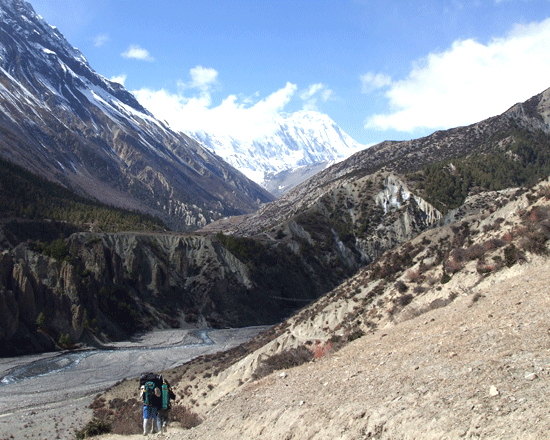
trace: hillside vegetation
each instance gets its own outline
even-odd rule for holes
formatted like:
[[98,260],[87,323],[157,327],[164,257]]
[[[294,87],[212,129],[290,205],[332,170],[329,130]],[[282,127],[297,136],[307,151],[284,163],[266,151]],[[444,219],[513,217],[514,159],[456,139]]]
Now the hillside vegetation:
[[[187,433],[178,430],[173,438],[234,438],[237,428],[242,436],[274,438],[358,438],[407,438],[406,428],[416,432],[430,422],[430,432],[455,438],[485,434],[487,438],[520,438],[519,432],[531,432],[533,427],[522,414],[540,414],[546,400],[540,393],[545,381],[544,360],[536,352],[540,339],[538,332],[542,317],[526,327],[513,319],[514,313],[528,313],[533,321],[532,306],[528,311],[512,310],[504,291],[519,297],[525,288],[503,284],[534,264],[538,272],[545,272],[549,264],[550,214],[550,182],[546,181],[529,190],[509,190],[477,194],[468,198],[455,222],[429,230],[384,254],[340,286],[250,343],[230,352],[200,359],[170,372],[177,391],[177,404],[201,415],[203,424]],[[129,381],[109,391],[107,400],[97,402],[97,414],[116,419],[116,412],[104,410],[113,397],[123,398],[135,384]],[[483,338],[487,317],[496,324],[496,314],[503,314],[503,322],[512,318],[512,328],[500,326],[501,331]],[[475,378],[466,371],[463,381],[449,372],[450,363],[459,364],[462,372],[470,368],[485,374],[475,384],[464,382]],[[458,388],[441,388],[432,375],[443,375],[448,384],[468,390],[465,396]],[[402,343],[410,331],[414,331],[414,347]],[[433,410],[414,410],[425,398]],[[472,357],[469,351],[481,348],[490,353]],[[337,391],[348,381],[354,385],[345,392]],[[534,400],[522,404],[517,399],[525,395]],[[513,342],[528,339],[532,348]],[[229,406],[239,413],[224,417]],[[514,369],[504,375],[498,365]],[[345,407],[349,417],[343,417],[338,407]],[[441,400],[442,393],[453,397],[452,401]],[[515,392],[508,382],[517,379]],[[287,423],[277,422],[283,413]],[[240,418],[239,427],[233,423],[234,417]],[[532,365],[528,356],[538,356]],[[507,307],[490,306],[501,302]],[[338,437],[349,430],[350,436]],[[277,412],[270,402],[280,406]]]
[[[0,218],[20,218],[34,220],[50,220],[72,224],[81,229],[89,229],[93,227],[96,231],[115,232],[128,230],[139,231],[161,231],[167,229],[162,221],[155,217],[137,211],[133,212],[107,205],[85,197],[78,195],[69,189],[40,177],[27,171],[21,167],[0,158]],[[16,235],[28,234],[33,228],[28,225],[17,228],[13,223],[10,228],[10,232]]]

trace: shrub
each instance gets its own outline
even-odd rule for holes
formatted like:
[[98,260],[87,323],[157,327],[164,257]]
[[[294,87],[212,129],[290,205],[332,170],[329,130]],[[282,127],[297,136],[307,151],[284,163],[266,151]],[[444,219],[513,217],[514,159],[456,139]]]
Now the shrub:
[[536,254],[544,255],[548,253],[548,250],[546,244],[548,240],[548,235],[541,231],[536,231],[534,232],[529,232],[525,238],[521,243],[521,246],[523,249]]
[[181,424],[184,429],[190,429],[197,426],[201,424],[202,422],[201,418],[195,413],[191,411],[180,405],[176,405],[172,407],[170,414],[170,418],[175,421]]
[[403,307],[411,303],[413,299],[413,295],[411,294],[407,294],[398,298],[398,301],[399,305],[403,306]]
[[263,359],[253,375],[253,379],[256,380],[266,376],[270,374],[274,371],[295,367],[312,360],[315,355],[304,345],[303,345],[275,354],[265,359]]
[[497,249],[505,245],[506,241],[502,239],[494,238],[492,238],[485,242],[484,245],[485,249],[489,251]]
[[358,328],[349,334],[347,338],[348,342],[351,342],[364,336],[365,334],[365,333],[362,329]]
[[474,244],[467,249],[467,257],[469,260],[473,260],[477,259],[481,257],[485,254],[486,250],[485,246],[480,244]]
[[69,333],[65,333],[67,334],[61,334],[59,337],[58,341],[58,345],[63,348],[68,348],[72,347],[72,342],[71,337]]
[[445,272],[442,275],[440,282],[441,284],[445,284],[451,280],[451,276]]
[[450,258],[445,264],[445,272],[450,274],[454,274],[462,269],[462,265],[461,262],[457,261],[453,258]]
[[521,256],[520,252],[516,247],[514,244],[511,244],[505,248],[504,251],[505,260],[507,267],[512,267],[516,262],[520,260]]
[[45,316],[44,312],[40,312],[36,320],[36,324],[38,329],[43,329],[45,324]]
[[93,418],[89,423],[80,430],[75,431],[75,436],[77,440],[89,438],[91,437],[109,433],[111,432],[111,424],[107,421],[96,418]]
[[395,283],[395,286],[399,293],[404,293],[408,290],[408,286],[402,281],[400,280]]

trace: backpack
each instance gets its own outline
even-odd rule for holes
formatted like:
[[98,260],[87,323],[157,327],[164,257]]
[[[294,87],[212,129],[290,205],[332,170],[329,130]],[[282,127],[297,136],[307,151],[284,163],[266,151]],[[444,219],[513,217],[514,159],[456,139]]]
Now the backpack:
[[144,386],[143,396],[143,400],[145,405],[150,406],[158,406],[158,399],[154,392],[155,388],[161,389],[163,383],[163,379],[162,375],[149,372],[147,373],[143,373],[140,377],[140,386]]
[[148,406],[152,405],[153,396],[154,396],[155,383],[151,381],[147,381],[143,386],[144,386],[143,398],[144,404]]
[[161,388],[163,381],[163,377],[161,374],[157,374],[150,372],[146,372],[148,373],[143,373],[140,377],[140,386],[144,386],[146,382],[150,381],[154,383],[157,387]]
[[166,382],[164,382],[162,386],[162,409],[165,410],[169,408],[170,406],[169,402],[170,398],[169,395],[169,391],[168,386]]

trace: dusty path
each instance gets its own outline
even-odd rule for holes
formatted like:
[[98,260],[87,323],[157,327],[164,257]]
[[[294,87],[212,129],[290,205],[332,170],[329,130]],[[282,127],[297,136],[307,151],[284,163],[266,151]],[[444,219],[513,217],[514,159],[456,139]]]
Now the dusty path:
[[[494,277],[467,294],[463,294],[448,306],[430,311],[413,319],[382,329],[358,339],[341,350],[314,362],[246,384],[220,401],[206,416],[204,423],[188,431],[169,428],[168,435],[156,437],[168,440],[225,440],[246,439],[283,440],[446,439],[550,439],[550,262],[546,261],[517,267]],[[120,440],[139,437],[108,435],[101,439]]]
[[73,439],[75,429],[79,428],[91,418],[91,411],[87,407],[97,393],[124,379],[136,377],[145,371],[160,371],[176,367],[200,355],[213,353],[239,345],[259,333],[264,327],[206,331],[189,330],[176,330],[156,331],[130,341],[114,344],[107,350],[95,350],[66,354],[50,354],[4,359],[0,360],[0,439]]

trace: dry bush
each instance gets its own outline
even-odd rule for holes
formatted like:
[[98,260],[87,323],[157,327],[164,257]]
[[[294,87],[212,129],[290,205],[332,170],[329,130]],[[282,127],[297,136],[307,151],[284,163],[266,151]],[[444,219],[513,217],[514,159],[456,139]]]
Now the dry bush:
[[103,408],[105,406],[106,400],[105,398],[101,397],[100,398],[96,398],[89,406],[89,408],[94,410],[99,408]]
[[421,273],[420,268],[415,270],[413,269],[409,269],[406,273],[406,278],[411,282],[413,282],[418,283],[422,281],[422,277]]
[[484,245],[479,244],[475,244],[471,246],[466,250],[466,258],[469,260],[475,260],[480,258],[483,257],[486,252],[486,249]]
[[[457,263],[461,263],[469,260],[467,249],[461,248],[456,248],[450,254],[453,260]],[[455,272],[450,272],[453,273]]]
[[487,240],[484,244],[485,249],[488,251],[494,250],[498,249],[503,246],[507,243],[505,240],[496,238],[492,238],[492,239]]
[[81,429],[75,431],[75,438],[78,440],[92,437],[104,434],[111,433],[111,427],[110,423],[103,420],[94,418],[89,422]]
[[333,350],[333,346],[334,344],[330,341],[323,342],[317,341],[315,346],[313,350],[313,355],[315,359],[319,359],[323,357],[329,353]]
[[112,418],[112,433],[122,435],[130,435],[141,434],[143,427],[143,403],[135,399],[130,399],[127,401],[122,401],[122,399],[116,399],[121,401],[115,404],[116,409]]
[[450,258],[445,264],[445,272],[448,274],[453,274],[460,271],[463,267],[463,265],[459,262],[454,259],[455,258]]
[[274,371],[286,369],[294,367],[303,364],[312,360],[315,354],[303,344],[297,347],[275,354],[261,361],[260,364],[252,376],[254,380],[264,377],[270,374]]
[[532,232],[528,232],[524,238],[520,242],[520,247],[524,250],[537,254],[544,255],[548,253],[548,249],[546,244],[549,238],[548,235],[541,231],[536,231]]
[[414,298],[412,294],[407,294],[398,298],[398,304],[403,307],[411,303],[413,299]]
[[170,419],[177,422],[181,424],[184,429],[190,429],[197,426],[201,424],[202,422],[201,418],[195,413],[187,409],[183,406],[179,405],[174,405],[170,412]]

